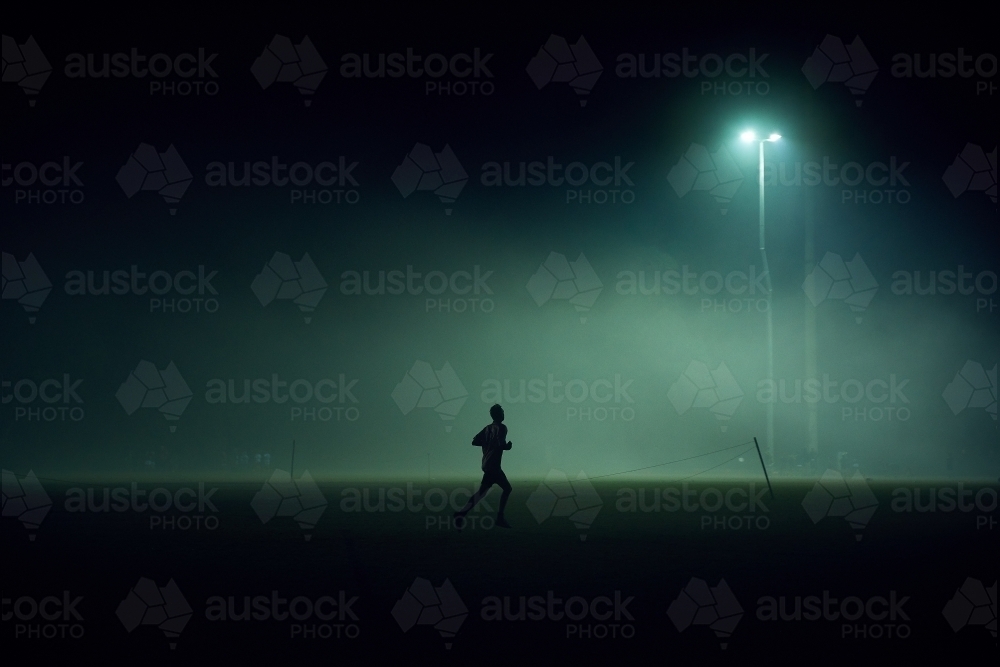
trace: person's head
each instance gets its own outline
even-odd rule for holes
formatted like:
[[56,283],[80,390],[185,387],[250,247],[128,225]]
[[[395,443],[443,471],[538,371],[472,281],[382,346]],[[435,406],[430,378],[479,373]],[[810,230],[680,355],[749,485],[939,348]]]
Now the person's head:
[[502,422],[504,419],[504,412],[502,408],[499,404],[494,404],[490,409],[490,414],[492,419],[496,422]]

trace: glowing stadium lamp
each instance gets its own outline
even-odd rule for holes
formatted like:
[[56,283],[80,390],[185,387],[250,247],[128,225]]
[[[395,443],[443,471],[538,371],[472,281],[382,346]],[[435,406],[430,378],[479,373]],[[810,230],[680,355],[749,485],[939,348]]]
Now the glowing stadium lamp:
[[[768,378],[772,386],[774,381],[773,348],[773,327],[771,295],[771,282],[765,248],[764,163],[764,143],[777,141],[782,138],[779,133],[773,132],[765,139],[758,139],[756,133],[752,130],[746,130],[740,134],[741,140],[746,143],[757,141],[759,146],[759,244],[768,295],[767,326],[767,356]],[[774,411],[772,402],[767,403],[767,423],[766,446],[771,462],[773,462],[774,450]]]

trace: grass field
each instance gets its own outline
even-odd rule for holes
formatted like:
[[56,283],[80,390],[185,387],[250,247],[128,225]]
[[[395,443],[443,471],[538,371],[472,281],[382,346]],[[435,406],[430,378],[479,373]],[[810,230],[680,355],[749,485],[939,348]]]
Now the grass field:
[[[88,491],[99,506],[105,489],[130,503],[132,482],[44,485],[54,505],[37,530],[26,530],[14,517],[3,520],[5,646],[31,648],[33,655],[82,657],[96,654],[142,660],[144,663],[210,664],[233,660],[401,657],[417,663],[487,662],[511,658],[544,661],[685,657],[710,663],[785,664],[792,659],[828,664],[828,655],[867,664],[871,659],[922,655],[931,650],[973,655],[996,648],[984,618],[996,615],[997,525],[996,486],[965,483],[964,512],[959,504],[949,511],[945,487],[959,491],[957,483],[867,482],[877,504],[866,524],[853,526],[842,516],[823,516],[815,524],[802,506],[813,482],[776,481],[773,499],[758,480],[700,479],[687,485],[649,478],[597,480],[595,498],[574,497],[592,510],[575,523],[538,492],[539,480],[517,480],[507,511],[511,530],[491,526],[485,507],[460,533],[450,520],[453,504],[465,502],[455,483],[351,482],[318,484],[321,497],[302,504],[327,503],[312,527],[252,502],[262,483],[204,484],[209,495],[199,510],[197,484],[137,482],[142,500],[158,487],[195,506],[157,511],[86,509]],[[172,578],[191,611],[178,636],[168,636],[158,626],[165,619],[127,609],[117,611],[143,576],[163,588]],[[992,611],[979,611],[956,632],[942,611],[969,577],[993,587]],[[937,504],[933,511],[904,511],[915,486],[925,509],[933,485]],[[418,578],[428,580],[432,596],[438,594],[443,618],[435,617],[434,601],[411,607],[423,594]],[[51,601],[32,617],[32,606],[44,598],[75,599],[78,617]],[[245,597],[261,597],[255,609],[262,620],[232,620],[241,614]],[[793,617],[798,599],[803,616],[817,608],[818,619]],[[484,501],[495,511],[498,491]],[[432,592],[447,580],[454,591]],[[168,616],[188,612],[174,603]],[[975,598],[974,582],[963,589]],[[152,494],[163,505],[168,494]]]

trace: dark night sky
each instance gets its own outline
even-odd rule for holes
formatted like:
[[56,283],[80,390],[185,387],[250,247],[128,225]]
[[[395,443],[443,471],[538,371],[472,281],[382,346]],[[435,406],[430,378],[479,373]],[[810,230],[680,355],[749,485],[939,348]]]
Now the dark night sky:
[[[615,290],[619,271],[666,271],[687,265],[700,272],[758,269],[756,149],[736,140],[747,125],[785,135],[767,148],[767,162],[905,163],[905,203],[846,203],[842,186],[778,186],[767,190],[768,247],[774,293],[776,378],[805,378],[805,312],[816,312],[817,373],[841,379],[908,378],[909,419],[891,423],[844,419],[844,403],[820,406],[819,457],[845,451],[871,474],[996,474],[995,374],[992,420],[979,408],[952,414],[941,394],[968,359],[994,369],[998,356],[997,205],[980,191],[952,197],[941,176],[968,142],[996,152],[996,37],[979,10],[950,6],[949,16],[929,16],[916,9],[841,8],[831,15],[765,14],[743,6],[585,10],[580,6],[409,8],[365,6],[309,11],[200,8],[192,13],[163,8],[155,18],[134,9],[107,18],[24,7],[8,12],[3,31],[21,45],[32,34],[54,68],[32,107],[14,82],[3,84],[2,163],[82,160],[83,204],[18,203],[16,183],[1,190],[2,250],[22,261],[32,252],[54,286],[32,325],[14,301],[3,302],[3,379],[82,378],[83,421],[43,423],[16,417],[17,400],[0,407],[0,453],[6,467],[91,474],[126,469],[149,447],[168,447],[174,469],[216,471],[231,448],[284,452],[291,437],[300,441],[306,465],[330,475],[406,475],[430,457],[435,470],[450,475],[469,466],[453,454],[487,419],[481,384],[490,378],[632,378],[634,422],[570,420],[562,404],[514,404],[507,413],[524,453],[510,462],[514,474],[535,474],[557,464],[595,474],[722,446],[762,434],[765,407],[755,396],[763,375],[764,317],[759,313],[701,313],[699,298],[628,296]],[[358,422],[303,423],[288,419],[288,405],[209,405],[204,391],[208,380],[268,377],[275,372],[290,379],[357,378]],[[358,204],[290,205],[288,188],[211,188],[204,182],[208,163],[267,160],[276,155],[286,162],[357,161]],[[134,264],[150,271],[218,270],[219,313],[152,313],[144,296],[70,296],[64,286],[67,272],[117,270]],[[493,313],[427,313],[423,297],[349,296],[338,290],[342,272],[406,268],[428,271],[492,270]],[[150,95],[150,78],[68,78],[63,70],[69,54],[126,52],[134,47],[142,53],[216,52],[217,96]],[[567,204],[565,187],[487,188],[480,179],[484,164],[546,160],[631,163],[633,203]],[[426,78],[352,79],[339,74],[343,54],[406,52],[489,54],[491,95],[425,95]],[[844,303],[810,304],[802,291],[807,224],[814,227],[816,254],[861,255],[880,286],[860,325]],[[615,74],[620,54],[682,53],[763,53],[764,78],[621,78]],[[330,286],[307,326],[291,303],[277,301],[262,308],[249,285],[275,251],[310,255]],[[152,409],[126,416],[114,393],[142,358],[162,369],[174,360],[194,394],[173,434]],[[584,325],[567,302],[535,305],[524,286],[550,252],[587,256],[604,287]],[[451,147],[470,177],[451,213],[428,191],[403,198],[389,177],[416,142]],[[452,365],[470,395],[449,432],[429,409],[403,415],[389,394],[415,361]],[[692,360],[729,366],[745,395],[726,432],[703,409],[679,415],[667,391]],[[329,69],[308,106],[289,83],[261,89],[249,67],[276,33],[298,41],[307,34]],[[604,69],[583,107],[566,83],[536,88],[524,68],[551,34],[586,39]],[[126,198],[113,177],[142,141],[162,151],[173,144],[194,176],[175,213],[153,191]],[[666,176],[692,143],[728,150],[744,179],[725,215],[705,191],[678,197]],[[800,69],[828,33],[848,41],[860,36],[879,69],[860,106],[843,84],[828,82],[813,90]],[[992,271],[993,295],[893,295],[894,272],[955,270],[960,265],[974,274]],[[987,56],[988,77],[902,78],[891,73],[895,55],[957,53]],[[775,454],[787,462],[806,448],[805,405],[778,405]],[[764,82],[768,94],[704,94],[703,83]],[[884,188],[860,184],[865,197],[889,197]]]

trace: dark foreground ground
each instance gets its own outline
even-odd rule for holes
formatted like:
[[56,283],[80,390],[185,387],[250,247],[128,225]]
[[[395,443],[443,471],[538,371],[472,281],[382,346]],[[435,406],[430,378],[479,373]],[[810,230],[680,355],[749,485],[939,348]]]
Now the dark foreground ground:
[[[480,512],[461,534],[455,531],[432,486],[451,492],[453,485],[432,482],[411,486],[408,510],[406,482],[318,486],[327,506],[313,528],[299,526],[291,517],[275,516],[264,523],[250,502],[262,484],[207,484],[218,489],[202,507],[183,511],[67,511],[76,485],[100,500],[105,488],[124,487],[131,496],[131,482],[97,485],[44,484],[54,506],[37,530],[27,531],[15,517],[3,519],[3,654],[45,664],[54,658],[130,660],[130,664],[261,664],[265,661],[405,659],[408,664],[490,664],[509,658],[537,663],[588,664],[634,657],[653,660],[691,659],[710,664],[832,664],[834,659],[866,664],[905,656],[995,656],[997,555],[996,486],[966,485],[965,511],[946,500],[958,483],[920,484],[923,505],[933,485],[938,503],[934,511],[906,512],[906,484],[868,483],[879,504],[863,528],[834,515],[813,522],[802,506],[813,483],[776,482],[775,495],[745,505],[744,492],[756,497],[761,483],[717,481],[683,487],[676,483],[619,479],[595,485],[601,505],[589,528],[580,528],[565,516],[549,516],[543,501],[538,522],[526,504],[539,482],[519,481],[507,511],[513,530],[496,529]],[[687,509],[663,503],[662,489],[688,490]],[[368,510],[345,511],[346,503],[368,488]],[[630,488],[650,511],[625,511]],[[165,488],[173,494],[184,485],[141,482],[137,491]],[[254,617],[240,621],[246,597]],[[650,503],[655,488],[661,491],[659,509]],[[379,511],[379,488],[389,495]],[[525,620],[516,620],[524,596]],[[496,490],[486,500],[495,508]]]

